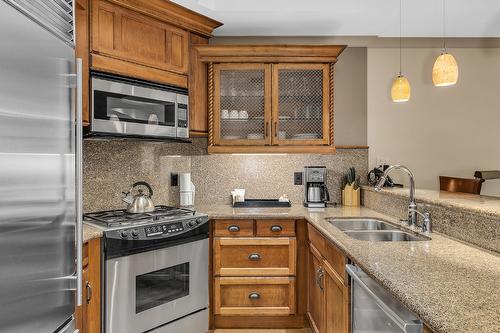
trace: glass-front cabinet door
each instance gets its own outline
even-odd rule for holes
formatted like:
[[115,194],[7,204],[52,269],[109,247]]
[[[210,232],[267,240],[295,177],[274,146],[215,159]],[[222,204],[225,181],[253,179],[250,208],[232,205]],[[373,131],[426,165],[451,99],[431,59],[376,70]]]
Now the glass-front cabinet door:
[[214,101],[213,110],[214,120],[213,124],[215,145],[236,145],[240,146],[251,145],[262,145],[271,144],[271,64],[263,64],[225,63],[214,65]]
[[272,140],[273,145],[299,145],[303,146],[314,145],[329,145],[329,91],[329,64],[273,64],[273,78],[272,89],[273,93],[272,112],[273,127]]

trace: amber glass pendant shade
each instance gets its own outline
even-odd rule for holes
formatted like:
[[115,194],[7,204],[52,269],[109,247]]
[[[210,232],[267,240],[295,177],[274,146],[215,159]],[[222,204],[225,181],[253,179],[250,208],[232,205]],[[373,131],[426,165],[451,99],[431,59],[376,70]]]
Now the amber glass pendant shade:
[[394,78],[391,90],[391,96],[393,101],[396,102],[405,102],[409,100],[411,95],[411,87],[409,82],[407,78],[404,76],[400,74]]
[[458,66],[454,56],[444,51],[440,56],[438,56],[434,64],[432,73],[432,77],[434,85],[439,87],[442,86],[448,86],[456,84],[458,80],[459,71],[458,70]]

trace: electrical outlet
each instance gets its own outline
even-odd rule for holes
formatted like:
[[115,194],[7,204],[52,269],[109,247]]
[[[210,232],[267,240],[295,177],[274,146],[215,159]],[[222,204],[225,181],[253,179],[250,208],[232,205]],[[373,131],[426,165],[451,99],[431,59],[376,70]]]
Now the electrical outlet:
[[176,173],[171,173],[171,178],[170,185],[173,186],[178,186],[178,174]]
[[303,183],[303,173],[301,172],[294,172],[294,185],[302,185]]

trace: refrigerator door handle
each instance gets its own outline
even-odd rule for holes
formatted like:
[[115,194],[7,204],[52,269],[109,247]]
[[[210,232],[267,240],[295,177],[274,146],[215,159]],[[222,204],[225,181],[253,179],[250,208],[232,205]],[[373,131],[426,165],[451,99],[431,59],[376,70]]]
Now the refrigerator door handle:
[[75,152],[76,174],[76,194],[75,198],[76,204],[76,245],[77,249],[76,272],[76,278],[77,282],[76,291],[76,305],[81,306],[83,302],[83,283],[82,279],[83,259],[83,212],[82,201],[83,197],[82,179],[83,175],[82,156],[83,134],[82,113],[82,86],[83,82],[82,77],[82,58],[76,58],[76,76],[77,80],[76,87],[76,103],[75,128],[76,137]]

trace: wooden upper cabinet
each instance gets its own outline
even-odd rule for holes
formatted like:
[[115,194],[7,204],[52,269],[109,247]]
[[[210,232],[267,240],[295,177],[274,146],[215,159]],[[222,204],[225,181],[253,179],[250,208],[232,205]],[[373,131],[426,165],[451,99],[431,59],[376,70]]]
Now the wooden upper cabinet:
[[197,45],[196,49],[199,59],[208,65],[208,105],[207,109],[209,153],[278,153],[282,152],[295,153],[307,152],[328,153],[334,152],[333,139],[333,66],[345,46],[315,45],[256,45],[252,46],[204,45]]
[[[190,94],[201,85],[206,86],[206,68],[204,75],[196,76],[191,76],[191,71],[200,69],[198,65],[191,66],[190,61],[193,55],[191,51],[191,45],[195,43],[205,43],[211,36],[212,30],[223,24],[167,0],[87,0],[91,3],[90,18],[90,67],[95,70],[117,74],[190,89]],[[195,117],[195,125],[199,128],[200,119]],[[196,107],[203,106],[203,103],[198,103]]]
[[92,51],[105,55],[151,67],[183,74],[188,74],[188,59],[189,33],[166,23],[105,1],[93,0],[92,23],[93,34],[92,45]]

